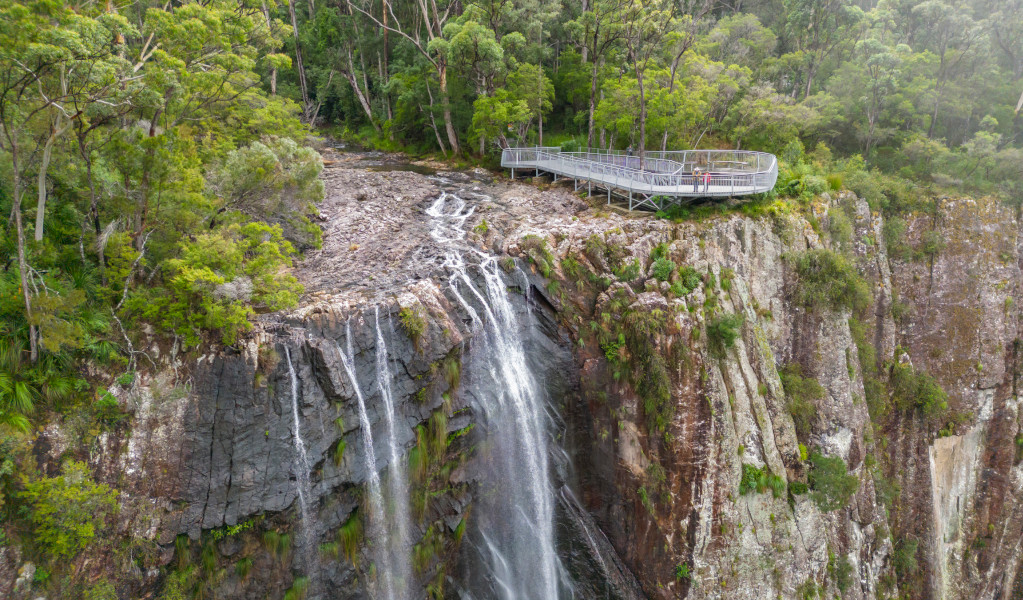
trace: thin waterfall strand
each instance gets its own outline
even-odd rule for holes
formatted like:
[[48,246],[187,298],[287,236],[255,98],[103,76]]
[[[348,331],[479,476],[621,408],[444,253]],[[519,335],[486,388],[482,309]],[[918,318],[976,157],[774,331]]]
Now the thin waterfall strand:
[[360,425],[365,451],[364,455],[369,488],[370,534],[382,550],[378,555],[377,579],[380,586],[382,597],[388,600],[398,600],[395,590],[394,572],[389,549],[387,524],[380,479],[377,469],[372,430],[366,409],[366,405],[353,367],[354,357],[350,324],[346,322],[347,353],[342,351],[338,344],[337,350],[344,369],[353,386],[358,404]]
[[301,435],[298,402],[299,385],[297,376],[290,356],[290,349],[285,346],[285,353],[289,373],[293,422],[293,441],[296,451],[296,477],[298,484],[297,488],[303,533],[306,543],[302,545],[307,549],[311,547],[312,530],[310,522],[311,516],[308,502],[311,495],[310,469],[305,444]]
[[390,541],[391,566],[394,570],[395,592],[397,598],[402,599],[407,597],[407,589],[411,576],[409,533],[409,495],[402,449],[396,434],[394,401],[391,384],[392,374],[388,358],[388,349],[380,324],[378,307],[375,307],[374,318],[376,330],[376,377],[385,409],[388,456],[389,461],[387,495],[388,505],[393,511],[388,520],[395,525]]

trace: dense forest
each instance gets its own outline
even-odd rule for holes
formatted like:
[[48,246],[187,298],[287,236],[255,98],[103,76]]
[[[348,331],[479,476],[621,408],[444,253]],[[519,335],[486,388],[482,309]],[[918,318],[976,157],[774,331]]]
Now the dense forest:
[[0,300],[0,547],[12,538],[42,558],[38,577],[61,590],[77,589],[81,553],[116,502],[110,487],[92,482],[81,463],[70,462],[60,477],[42,477],[27,457],[34,428],[59,414],[86,443],[124,418],[107,388],[131,385],[136,372],[154,364],[146,341],[156,337],[185,352],[207,342],[234,344],[255,314],[296,306],[303,289],[288,269],[302,252],[320,245],[315,206],[323,197],[318,135],[381,149],[491,164],[503,146],[517,145],[635,149],[742,148],[775,152],[783,164],[777,190],[759,202],[806,198],[830,190],[851,189],[888,217],[886,232],[898,252],[902,212],[926,208],[942,194],[986,194],[1019,208],[1023,198],[1023,0],[526,0],[314,1],[93,2],[0,0],[0,208],[4,216]]

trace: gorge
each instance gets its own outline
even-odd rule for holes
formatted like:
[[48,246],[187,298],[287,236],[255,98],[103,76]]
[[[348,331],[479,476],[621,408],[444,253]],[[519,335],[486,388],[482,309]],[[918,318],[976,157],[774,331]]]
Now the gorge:
[[[138,547],[131,597],[303,598],[579,598],[884,598],[1015,598],[1023,529],[1017,378],[1021,256],[1018,215],[987,198],[942,198],[937,213],[908,219],[905,238],[912,245],[928,231],[940,231],[946,244],[932,259],[902,259],[888,254],[882,217],[849,192],[822,194],[804,212],[735,212],[684,223],[616,210],[544,182],[507,182],[486,171],[419,173],[385,155],[327,152],[324,249],[311,252],[295,271],[307,291],[297,309],[259,315],[255,329],[233,345],[212,345],[191,353],[155,342],[147,350],[159,367],[140,375],[140,384],[110,389],[131,415],[130,426],[100,439],[89,465],[134,491],[120,500],[119,533]],[[844,254],[866,281],[869,310],[804,304],[797,257],[824,250]],[[896,396],[899,370],[932,375],[946,391],[951,422],[937,422],[910,406],[876,410],[871,391],[883,382]],[[69,435],[55,422],[35,442],[42,465],[56,465]],[[794,383],[812,379],[820,384],[810,416],[793,411]],[[822,474],[836,456],[856,484],[832,497]],[[125,568],[113,554],[87,566],[99,574]],[[26,597],[16,575],[0,586],[4,597]],[[13,574],[23,564],[5,549],[0,572]],[[895,590],[897,575],[919,583]]]

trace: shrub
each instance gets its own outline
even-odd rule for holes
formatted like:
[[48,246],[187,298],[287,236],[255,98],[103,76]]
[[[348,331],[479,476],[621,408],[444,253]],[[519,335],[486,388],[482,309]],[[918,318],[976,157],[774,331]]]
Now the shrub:
[[762,470],[751,464],[742,464],[742,470],[743,470],[739,488],[740,495],[746,495],[754,492],[757,488],[757,482],[762,474]]
[[180,244],[181,257],[165,261],[163,268],[167,285],[166,289],[140,291],[131,296],[127,306],[136,314],[184,337],[186,345],[197,345],[202,331],[219,330],[224,344],[233,344],[239,334],[251,327],[249,318],[256,313],[253,307],[272,311],[296,306],[304,287],[285,269],[291,266],[295,251],[291,243],[285,240],[280,226],[256,222],[243,225],[234,224],[217,231],[199,235]]
[[613,273],[619,280],[627,282],[635,280],[640,275],[641,267],[639,260],[635,259],[619,267],[611,269]]
[[853,568],[846,555],[840,555],[837,559],[829,561],[829,567],[835,582],[836,587],[843,593],[847,591],[852,583]]
[[802,178],[801,183],[802,193],[816,196],[822,194],[830,189],[830,186],[828,182],[825,178],[815,175],[807,175]]
[[822,511],[829,512],[845,507],[858,489],[859,481],[855,476],[848,474],[845,461],[838,457],[826,457],[815,451],[810,458],[812,468],[809,475],[810,487],[812,491],[811,497]]
[[780,498],[784,496],[786,488],[785,480],[780,476],[772,474],[766,467],[762,469],[750,464],[742,464],[743,471],[739,487],[740,495],[746,495],[754,492],[763,493],[770,489],[774,498]]
[[830,174],[826,177],[830,190],[834,191],[838,191],[842,189],[843,185],[843,177],[839,174]]
[[848,216],[841,209],[831,208],[828,212],[828,229],[832,240],[836,246],[844,252],[848,251],[852,248],[853,232],[853,227]]
[[675,571],[675,577],[676,581],[689,580],[691,579],[691,573],[689,565],[686,563],[681,563],[676,566]]
[[60,476],[27,482],[22,496],[30,507],[30,518],[34,531],[34,539],[46,553],[56,560],[69,561],[90,544],[105,520],[116,509],[116,492],[104,484],[97,483],[91,478],[85,463],[70,461],[64,465]]
[[738,314],[732,314],[719,317],[711,321],[707,325],[707,330],[709,346],[711,353],[719,357],[723,357],[727,349],[734,347],[736,339],[739,337],[739,330],[744,320],[742,316]]
[[422,310],[417,304],[416,306],[404,307],[399,311],[399,318],[403,327],[417,349],[420,347],[420,341],[426,330],[427,326],[426,320],[422,315]]
[[946,393],[937,381],[927,373],[917,372],[910,366],[896,363],[892,366],[889,379],[894,403],[900,410],[909,410],[915,407],[928,417],[943,415],[948,409]]
[[919,250],[925,257],[932,258],[938,254],[944,249],[945,241],[940,232],[933,230],[929,230],[922,235]]
[[918,564],[916,556],[918,549],[918,541],[914,539],[903,539],[897,545],[893,555],[893,562],[897,575],[901,580],[905,580],[915,575],[918,569]]
[[882,233],[889,257],[901,260],[908,260],[912,258],[912,250],[905,242],[906,223],[904,219],[896,216],[885,217]]
[[656,259],[653,264],[652,271],[652,276],[661,281],[668,281],[676,268],[676,264],[668,258],[661,257]]
[[790,363],[782,368],[779,373],[786,395],[788,409],[793,418],[798,438],[805,440],[810,434],[817,412],[815,402],[823,399],[825,392],[823,388],[815,379],[802,377],[802,367],[797,363]]
[[859,197],[866,201],[872,210],[878,210],[886,200],[882,186],[876,177],[865,171],[858,170],[848,174],[844,179],[845,186],[852,191]]
[[796,295],[797,302],[808,308],[817,310],[826,309],[836,310],[849,309],[858,312],[866,309],[872,303],[869,287],[852,266],[844,257],[832,251],[821,249],[804,251],[794,258],[795,268],[799,280]]
[[789,484],[789,491],[794,495],[802,495],[808,493],[808,485],[802,482],[796,481]]
[[680,279],[686,287],[691,291],[697,289],[702,281],[702,278],[697,270],[690,266],[685,266],[680,272]]

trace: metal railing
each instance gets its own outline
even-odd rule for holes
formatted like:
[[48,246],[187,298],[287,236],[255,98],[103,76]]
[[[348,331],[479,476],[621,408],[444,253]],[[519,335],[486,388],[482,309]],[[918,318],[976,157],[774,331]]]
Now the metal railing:
[[762,152],[734,150],[699,150],[656,152],[646,152],[644,157],[600,150],[587,150],[575,152],[562,152],[558,147],[533,147],[529,148],[508,148],[503,151],[501,165],[507,168],[534,169],[579,180],[589,181],[605,188],[651,196],[683,197],[734,196],[766,192],[774,188],[778,173],[776,156]]

